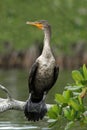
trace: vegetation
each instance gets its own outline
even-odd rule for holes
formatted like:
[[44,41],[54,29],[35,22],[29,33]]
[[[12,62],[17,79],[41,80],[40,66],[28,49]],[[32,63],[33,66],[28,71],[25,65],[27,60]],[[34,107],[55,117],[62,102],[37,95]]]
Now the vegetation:
[[78,70],[76,70],[72,71],[72,77],[74,81],[74,83],[72,84],[67,84],[69,85],[65,86],[65,89],[62,94],[56,94],[55,97],[56,104],[48,111],[48,115],[50,119],[54,119],[54,121],[50,123],[50,127],[51,126],[55,125],[55,123],[59,122],[60,118],[65,118],[67,121],[68,122],[65,128],[65,130],[68,130],[71,126],[75,125],[75,123],[79,122],[81,126],[86,125],[87,125],[87,104],[85,104],[85,100],[84,102],[87,92],[87,69],[85,65],[83,65],[83,67]]
[[87,41],[87,32],[86,28],[87,20],[87,1],[85,0],[80,0],[82,1],[76,0],[45,0],[47,1],[39,0],[40,1],[36,0],[35,1],[29,0],[1,0],[0,3],[0,51],[3,51],[3,43],[6,41],[10,42],[13,47],[17,49],[22,49],[26,48],[32,44],[36,39],[39,39],[41,42],[43,36],[41,32],[36,29],[32,28],[33,27],[28,27],[28,25],[26,25],[26,21],[28,20],[32,21],[44,19],[48,20],[49,22],[52,26],[52,33],[53,31],[52,39],[52,43],[55,43],[55,45],[58,45],[58,48],[63,51],[70,52],[69,47],[73,43],[81,40],[82,41]]

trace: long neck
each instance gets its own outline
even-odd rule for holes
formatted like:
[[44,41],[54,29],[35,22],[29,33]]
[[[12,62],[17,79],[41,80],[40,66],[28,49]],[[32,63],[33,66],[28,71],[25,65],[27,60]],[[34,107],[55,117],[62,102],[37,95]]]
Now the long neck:
[[51,32],[51,28],[46,28],[44,31],[44,44],[43,48],[42,55],[46,57],[50,57],[52,54],[50,44]]

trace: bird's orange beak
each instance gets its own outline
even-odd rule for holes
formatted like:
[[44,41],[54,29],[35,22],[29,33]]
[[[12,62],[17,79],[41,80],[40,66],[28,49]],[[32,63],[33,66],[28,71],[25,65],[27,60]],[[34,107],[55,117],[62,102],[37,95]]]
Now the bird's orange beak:
[[38,27],[39,29],[43,29],[43,24],[36,22],[31,22],[27,21],[26,24],[27,24]]

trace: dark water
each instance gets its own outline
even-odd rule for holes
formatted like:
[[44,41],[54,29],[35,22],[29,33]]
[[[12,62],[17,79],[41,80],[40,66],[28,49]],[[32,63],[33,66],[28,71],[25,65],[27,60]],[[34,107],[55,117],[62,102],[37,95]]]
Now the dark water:
[[[15,99],[25,101],[28,97],[28,89],[27,82],[28,76],[28,72],[23,70],[0,70],[0,84],[8,88],[11,94]],[[2,113],[0,113],[0,130],[49,130],[48,125],[47,119],[43,119],[42,121],[36,122],[28,122],[25,117],[23,112],[12,110],[14,111],[9,111]],[[63,90],[63,89],[67,82],[68,83],[72,82],[71,76],[71,72],[67,71],[60,71],[60,74],[58,80],[56,84],[51,90],[48,95],[46,101],[46,103],[54,103],[54,97],[55,93],[60,92],[60,94]],[[63,130],[64,128],[64,122],[61,121],[61,126],[60,123],[59,123],[56,128],[52,128],[52,129],[57,130]],[[1,90],[0,91],[0,97],[6,98],[6,97],[5,93]],[[79,128],[78,130],[80,130]]]

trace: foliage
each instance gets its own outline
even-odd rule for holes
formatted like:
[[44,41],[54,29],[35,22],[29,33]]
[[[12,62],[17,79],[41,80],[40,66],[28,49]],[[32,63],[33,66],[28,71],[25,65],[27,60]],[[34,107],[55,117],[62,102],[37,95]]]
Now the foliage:
[[[87,32],[86,28],[87,20],[87,9],[86,11],[87,5],[87,1],[85,0],[80,0],[82,1],[76,0],[50,0],[42,1],[44,0],[39,0],[39,3],[37,0],[31,1],[33,0],[0,0],[0,51],[2,51],[3,46],[3,42],[8,41],[11,43],[14,48],[19,49],[23,49],[28,47],[33,42],[38,39],[41,40],[43,39],[42,36],[41,32],[36,29],[32,28],[33,27],[28,27],[28,25],[26,25],[26,21],[28,20],[32,21],[44,19],[48,20],[49,22],[52,26],[52,33],[53,31],[52,39],[52,43],[55,43],[61,51],[62,48],[62,51],[70,52],[70,42],[71,44],[80,40],[87,41]],[[68,48],[66,47],[69,46]]]
[[[74,81],[74,83],[72,84],[67,84],[69,85],[65,86],[65,89],[62,94],[56,94],[55,97],[56,104],[48,111],[48,114],[49,118],[54,119],[55,119],[55,122],[59,122],[58,121],[60,116],[66,118],[68,122],[65,128],[65,130],[69,129],[72,126],[77,122],[79,122],[84,125],[85,124],[87,124],[87,117],[86,113],[87,109],[87,104],[85,107],[84,97],[86,96],[87,90],[87,69],[85,64],[84,63],[83,67],[78,70],[76,70],[72,71],[72,77]],[[50,124],[52,125],[54,124],[54,122],[52,123]]]

